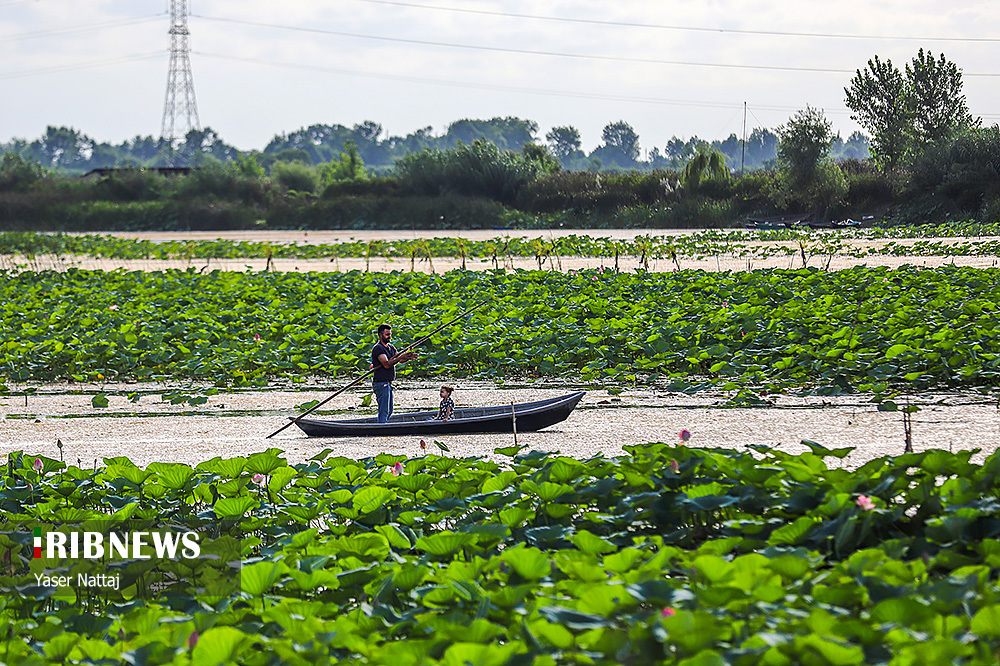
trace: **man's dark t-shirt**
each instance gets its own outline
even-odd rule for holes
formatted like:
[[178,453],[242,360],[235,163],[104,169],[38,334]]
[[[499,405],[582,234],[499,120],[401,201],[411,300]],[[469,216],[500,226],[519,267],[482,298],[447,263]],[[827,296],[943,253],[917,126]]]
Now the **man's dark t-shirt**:
[[386,369],[377,358],[384,353],[389,361],[398,354],[397,350],[392,344],[386,345],[380,342],[373,347],[371,355],[373,365],[375,369],[373,377],[373,382],[377,383],[394,381],[396,375],[395,366]]

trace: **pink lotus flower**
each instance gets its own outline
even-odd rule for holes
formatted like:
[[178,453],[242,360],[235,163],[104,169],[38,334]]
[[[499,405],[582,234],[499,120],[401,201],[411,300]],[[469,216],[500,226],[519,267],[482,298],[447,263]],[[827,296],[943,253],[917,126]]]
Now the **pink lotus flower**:
[[661,612],[661,617],[667,617],[674,616],[676,613],[675,609],[668,607],[664,607]]
[[255,473],[252,478],[252,482],[260,486],[264,481],[265,478],[263,474],[259,473]]
[[403,474],[403,467],[400,462],[397,461],[391,469],[393,475],[398,477],[399,475]]
[[671,460],[669,467],[670,471],[670,472],[675,474],[679,473],[679,464],[677,460]]
[[115,304],[112,305],[108,307],[109,310],[115,311],[119,310],[119,306]]
[[255,333],[254,336],[254,340],[258,342],[261,340],[261,336],[260,335]]
[[681,442],[687,442],[691,437],[691,432],[686,429],[682,429],[679,434],[679,439],[680,437]]
[[33,463],[32,468],[37,472],[41,472],[43,468],[44,464],[40,458],[36,458]]
[[875,508],[875,505],[871,498],[865,495],[859,495],[855,503],[864,510],[869,511]]
[[187,646],[189,650],[193,650],[197,643],[199,639],[199,632],[196,630],[192,632],[187,640]]

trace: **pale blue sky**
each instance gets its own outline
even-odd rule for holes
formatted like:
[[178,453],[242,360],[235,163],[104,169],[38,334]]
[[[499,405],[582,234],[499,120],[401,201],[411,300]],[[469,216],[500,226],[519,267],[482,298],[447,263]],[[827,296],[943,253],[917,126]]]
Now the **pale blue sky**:
[[[700,3],[647,0],[398,0],[191,0],[191,58],[200,120],[240,149],[262,148],[274,134],[317,123],[352,125],[370,118],[396,136],[430,125],[439,134],[454,119],[514,116],[538,121],[540,138],[553,126],[570,124],[580,129],[586,150],[598,145],[605,124],[624,119],[638,131],[643,150],[662,146],[673,136],[714,139],[742,133],[743,103],[748,103],[747,127],[775,127],[806,104],[823,109],[845,137],[856,128],[843,104],[843,87],[874,53],[901,66],[921,47],[947,56],[965,70],[965,92],[973,114],[994,125],[1000,118],[1000,5],[987,1],[941,3],[937,0],[840,1],[708,0]],[[159,134],[168,63],[168,3],[164,0],[0,0],[0,140],[38,137],[48,124],[73,126],[100,140],[118,142],[138,134]]]

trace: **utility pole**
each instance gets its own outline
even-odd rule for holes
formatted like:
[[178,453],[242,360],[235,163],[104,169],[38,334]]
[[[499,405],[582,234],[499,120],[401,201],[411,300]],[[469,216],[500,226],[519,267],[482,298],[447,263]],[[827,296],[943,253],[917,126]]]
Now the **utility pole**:
[[198,116],[189,55],[188,32],[188,0],[170,0],[171,26],[169,32],[171,40],[170,60],[161,132],[161,138],[173,144],[193,129],[201,130]]
[[744,175],[745,155],[746,129],[746,124],[747,104],[748,103],[744,102],[743,127],[743,132],[741,152],[741,169],[740,173],[741,177]]

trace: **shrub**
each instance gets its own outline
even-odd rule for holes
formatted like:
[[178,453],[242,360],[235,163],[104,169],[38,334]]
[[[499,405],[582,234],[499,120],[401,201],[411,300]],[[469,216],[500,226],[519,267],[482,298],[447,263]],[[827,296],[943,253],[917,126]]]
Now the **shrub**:
[[623,207],[661,204],[676,200],[679,178],[673,171],[629,172],[618,174],[599,174],[581,171],[567,171],[541,176],[523,188],[517,199],[517,208],[538,213],[544,213],[571,210],[587,213],[598,211],[609,212]]
[[353,229],[458,229],[487,228],[504,225],[506,209],[498,203],[487,199],[452,194],[439,196],[412,195],[384,196],[362,194],[319,199],[316,203],[304,205],[299,202],[283,202],[272,208],[267,217],[268,228]]
[[95,198],[121,202],[132,201],[146,201],[158,198],[163,194],[165,187],[165,179],[154,171],[149,171],[142,169],[126,169],[114,172],[103,178],[94,186],[94,194]]
[[250,204],[266,205],[270,194],[265,178],[247,174],[257,172],[250,164],[235,162],[223,163],[216,161],[210,161],[203,166],[193,170],[187,175],[178,180],[175,192],[176,197],[181,199],[210,200],[219,199]]
[[38,181],[43,177],[45,172],[42,166],[36,161],[28,159],[16,152],[6,152],[0,158],[0,191],[26,187]]
[[541,168],[540,163],[532,160],[517,152],[500,150],[495,144],[476,140],[470,145],[461,144],[452,150],[427,150],[409,155],[397,161],[395,171],[401,186],[411,194],[438,195],[448,192],[469,196],[483,196],[505,204],[513,203],[522,187],[536,178]]
[[911,191],[916,195],[942,197],[952,202],[962,211],[975,212],[982,210],[991,200],[1000,196],[1000,127],[995,127],[970,129],[959,134],[949,142],[940,144],[925,151],[914,163],[910,179]]
[[272,169],[272,176],[285,190],[309,193],[314,193],[318,189],[320,181],[319,173],[313,167],[297,162],[276,162]]

